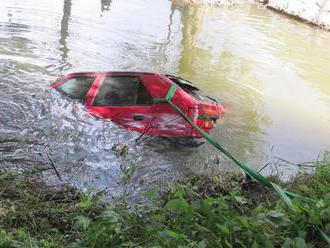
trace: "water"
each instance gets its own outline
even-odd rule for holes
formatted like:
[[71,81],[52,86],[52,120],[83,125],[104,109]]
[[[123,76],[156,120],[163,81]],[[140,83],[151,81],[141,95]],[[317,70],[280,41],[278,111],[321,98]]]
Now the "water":
[[[262,7],[224,8],[220,9],[184,7],[168,1],[154,0],[49,1],[39,0],[14,1],[1,1],[0,16],[0,162],[1,168],[27,171],[36,168],[45,169],[44,178],[50,182],[58,182],[47,153],[51,157],[63,180],[81,188],[105,189],[112,197],[127,191],[133,197],[152,185],[168,182],[181,175],[196,173],[219,174],[236,168],[207,144],[197,148],[180,147],[157,138],[146,137],[140,144],[134,141],[140,135],[126,130],[108,121],[93,118],[86,113],[82,106],[48,89],[48,85],[60,75],[73,71],[104,70],[154,70],[179,75],[195,82],[202,89],[223,102],[227,107],[227,113],[213,133],[216,139],[235,155],[255,168],[260,168],[268,162],[283,158],[294,163],[317,160],[322,152],[330,149],[330,33],[300,23],[282,16]],[[292,175],[298,170],[294,165],[278,168],[284,176]],[[122,176],[130,168],[135,168],[131,180],[126,183]],[[274,168],[266,167],[264,173],[272,173]]]

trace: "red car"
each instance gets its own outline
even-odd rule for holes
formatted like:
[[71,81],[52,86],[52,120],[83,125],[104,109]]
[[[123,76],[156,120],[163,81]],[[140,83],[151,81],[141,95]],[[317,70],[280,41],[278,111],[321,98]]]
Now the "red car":
[[153,101],[153,99],[160,98],[164,98],[172,84],[176,84],[178,86],[171,100],[190,118],[202,129],[208,133],[214,127],[214,123],[223,115],[223,106],[213,98],[205,95],[196,87],[191,82],[175,76],[156,73],[140,72],[87,72],[85,73],[73,73],[65,76],[51,86],[60,92],[70,97],[81,101],[89,112],[93,115],[111,120],[131,130],[135,130],[146,134],[169,137],[201,138],[201,135],[174,110],[168,103]]

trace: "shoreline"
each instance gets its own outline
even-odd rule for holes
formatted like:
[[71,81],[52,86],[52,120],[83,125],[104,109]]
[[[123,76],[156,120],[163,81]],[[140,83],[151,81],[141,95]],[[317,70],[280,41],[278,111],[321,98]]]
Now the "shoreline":
[[25,247],[33,245],[33,247],[141,247],[178,247],[250,247],[254,246],[279,247],[297,244],[312,245],[316,247],[325,247],[330,230],[330,217],[326,214],[330,209],[329,189],[330,185],[330,158],[319,163],[314,174],[301,174],[285,183],[273,176],[268,179],[313,201],[306,201],[302,198],[292,198],[293,207],[289,208],[272,188],[266,187],[239,174],[230,174],[219,177],[194,176],[182,178],[168,186],[163,188],[157,188],[146,193],[147,202],[137,203],[133,206],[128,203],[125,195],[109,203],[104,202],[102,194],[81,192],[70,187],[53,188],[26,175],[0,172],[0,247]]
[[174,0],[173,3],[177,5],[189,5],[198,7],[207,6],[218,8],[221,7],[246,6],[247,5],[261,5],[277,13],[282,14],[287,17],[294,19],[306,24],[325,30],[330,31],[330,0],[324,0],[321,5],[317,0],[305,0],[301,1],[295,0]]
[[259,4],[263,5],[267,3],[269,1],[267,0],[210,0],[173,0],[172,2],[176,5],[183,5],[202,6],[221,7],[241,6],[248,5]]

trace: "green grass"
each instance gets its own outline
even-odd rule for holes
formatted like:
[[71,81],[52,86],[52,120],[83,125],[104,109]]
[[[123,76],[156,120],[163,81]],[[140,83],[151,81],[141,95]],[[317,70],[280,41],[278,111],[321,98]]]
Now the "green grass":
[[92,218],[98,216],[104,207],[97,205],[93,197],[88,197],[71,188],[67,188],[55,189],[35,180],[30,179],[21,175],[17,175],[5,173],[0,173],[0,247],[61,247],[73,242],[80,234],[75,225],[78,216],[83,215]]
[[316,172],[312,175],[300,175],[284,186],[290,191],[297,192],[307,198],[293,198],[291,208],[281,201],[273,189],[266,188],[254,182],[247,182],[242,176],[232,176],[228,178],[210,178],[198,176],[183,179],[161,191],[155,190],[147,193],[152,202],[148,205],[136,204],[133,210],[128,208],[125,200],[118,200],[114,205],[100,206],[95,198],[85,196],[70,189],[56,191],[43,186],[39,183],[26,181],[16,176],[3,174],[0,177],[0,247],[165,247],[289,247],[328,247],[330,228],[330,163],[328,159],[317,166]]

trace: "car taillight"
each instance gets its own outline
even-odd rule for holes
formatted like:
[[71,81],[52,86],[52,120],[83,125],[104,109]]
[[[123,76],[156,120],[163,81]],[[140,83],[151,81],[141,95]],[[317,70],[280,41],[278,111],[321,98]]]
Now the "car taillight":
[[190,109],[189,111],[189,115],[193,118],[197,118],[207,120],[209,119],[214,120],[218,119],[221,115],[221,109],[218,107],[221,105],[209,104],[200,104],[195,107]]
[[199,108],[199,112],[205,116],[217,116],[220,114],[216,111],[218,110],[213,106],[202,106]]
[[204,128],[209,129],[213,128],[214,125],[212,120],[205,120],[204,123]]
[[214,128],[214,124],[217,120],[222,114],[221,112],[221,108],[219,108],[219,105],[213,104],[198,104],[198,105],[194,107],[189,109],[189,116],[200,128],[208,130]]

